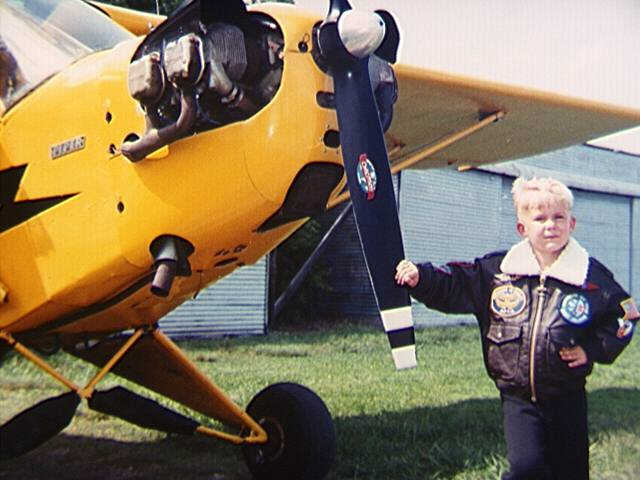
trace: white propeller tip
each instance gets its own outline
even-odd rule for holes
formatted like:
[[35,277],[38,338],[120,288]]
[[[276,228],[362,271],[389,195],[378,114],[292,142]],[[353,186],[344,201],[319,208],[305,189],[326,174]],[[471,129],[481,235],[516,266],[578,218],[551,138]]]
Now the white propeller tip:
[[384,310],[380,311],[384,327],[392,347],[392,356],[397,370],[417,367],[415,342],[414,337],[414,323],[412,317],[412,310],[410,304],[408,306]]
[[396,369],[401,370],[417,367],[416,350],[415,345],[408,345],[408,346],[396,348],[392,350],[392,355]]

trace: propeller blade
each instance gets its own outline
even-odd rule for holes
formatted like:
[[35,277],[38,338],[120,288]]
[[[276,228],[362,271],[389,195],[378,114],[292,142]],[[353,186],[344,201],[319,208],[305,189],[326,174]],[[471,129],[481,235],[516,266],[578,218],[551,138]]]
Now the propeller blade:
[[69,425],[79,405],[80,398],[76,392],[72,391],[61,395],[44,400],[17,415],[0,427],[0,460],[5,460],[19,456],[37,447],[57,434]]
[[399,30],[395,21],[395,20],[390,13],[384,10],[376,10],[375,12],[382,18],[385,24],[385,34],[382,43],[375,52],[375,55],[382,58],[392,64],[396,62],[400,37]]
[[391,174],[382,129],[369,75],[369,56],[359,58],[349,52],[345,46],[350,43],[337,28],[340,18],[334,19],[338,5],[345,8],[346,0],[336,0],[331,3],[328,19],[320,26],[317,39],[320,50],[334,81],[334,96],[338,119],[343,160],[357,227],[366,263],[377,303],[390,344],[396,369],[416,367],[414,328],[408,291],[394,282],[395,268],[398,262],[405,257]]
[[125,388],[118,386],[106,391],[94,392],[88,401],[88,405],[91,409],[120,418],[141,427],[172,433],[187,435],[192,435],[199,425],[196,421],[164,407],[154,401],[141,396]]

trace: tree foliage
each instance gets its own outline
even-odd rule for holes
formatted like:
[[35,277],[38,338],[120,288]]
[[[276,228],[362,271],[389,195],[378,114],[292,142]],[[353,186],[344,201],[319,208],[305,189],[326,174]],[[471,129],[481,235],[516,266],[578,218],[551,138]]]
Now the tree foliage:
[[[335,219],[335,212],[331,211],[310,220],[277,248],[275,256],[276,269],[275,276],[275,299],[284,292],[293,278],[314,250]],[[333,290],[330,281],[331,263],[327,256],[322,254],[308,273],[297,292],[288,302],[278,317],[271,320],[270,328],[276,328],[284,326],[297,326],[317,320],[317,313],[314,306],[321,304],[325,295]]]

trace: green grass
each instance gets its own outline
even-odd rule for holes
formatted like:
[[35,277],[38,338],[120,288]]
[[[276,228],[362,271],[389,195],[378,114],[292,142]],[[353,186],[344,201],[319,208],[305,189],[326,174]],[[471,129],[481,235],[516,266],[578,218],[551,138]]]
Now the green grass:
[[[255,393],[272,382],[292,381],[308,385],[324,399],[334,418],[338,440],[337,459],[328,479],[497,479],[506,467],[505,448],[502,436],[500,407],[497,392],[484,370],[476,327],[435,328],[417,331],[419,367],[410,371],[394,372],[385,336],[378,328],[345,325],[313,332],[278,332],[262,337],[187,342],[180,344],[208,375],[241,405],[246,405]],[[61,434],[31,453],[0,465],[0,479],[17,478],[43,479],[56,478],[195,479],[242,480],[250,478],[238,447],[207,438],[170,436],[142,429],[91,410],[82,404],[71,425]],[[636,339],[613,366],[597,366],[589,381],[591,467],[592,479],[640,479],[640,369],[640,342]],[[64,390],[27,362],[11,355],[0,365],[0,421],[5,421],[28,406]],[[95,370],[62,353],[48,359],[79,383],[87,382]],[[100,388],[122,383],[129,388],[138,388],[109,375]],[[164,400],[164,405],[180,408]]]

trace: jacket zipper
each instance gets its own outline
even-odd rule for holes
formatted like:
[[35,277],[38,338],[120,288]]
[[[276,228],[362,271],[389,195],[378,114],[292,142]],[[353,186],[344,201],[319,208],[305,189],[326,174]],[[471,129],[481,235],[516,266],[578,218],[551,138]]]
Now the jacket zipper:
[[545,296],[547,290],[544,285],[546,279],[546,275],[541,275],[539,285],[536,289],[538,297],[537,298],[537,302],[536,311],[532,328],[530,343],[529,366],[529,377],[531,396],[531,401],[535,403],[537,400],[535,385],[535,355],[538,331],[543,311]]

